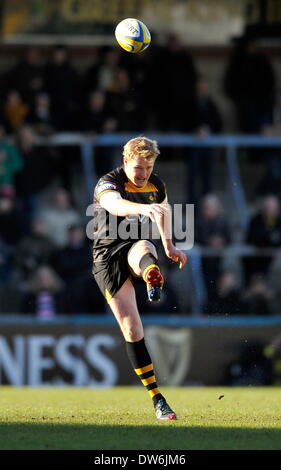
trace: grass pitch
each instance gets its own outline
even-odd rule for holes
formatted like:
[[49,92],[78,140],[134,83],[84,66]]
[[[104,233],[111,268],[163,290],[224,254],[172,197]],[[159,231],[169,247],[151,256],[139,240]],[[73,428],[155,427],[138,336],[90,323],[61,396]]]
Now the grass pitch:
[[162,392],[178,415],[179,420],[168,422],[157,422],[148,393],[142,387],[118,387],[110,389],[76,388],[17,388],[2,386],[0,390],[0,450],[75,450],[81,449],[94,450],[213,450],[281,450],[281,389],[277,387],[268,388],[184,387],[177,388],[161,387]]

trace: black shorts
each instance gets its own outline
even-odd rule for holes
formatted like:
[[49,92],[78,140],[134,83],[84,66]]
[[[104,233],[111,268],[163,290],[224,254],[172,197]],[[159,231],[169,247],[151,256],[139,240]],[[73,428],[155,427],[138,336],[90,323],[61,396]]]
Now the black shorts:
[[[138,279],[133,273],[128,262],[128,253],[132,246],[136,244],[138,240],[127,240],[111,248],[106,249],[105,260],[99,261],[95,261],[93,264],[93,273],[96,281],[102,293],[108,302],[119,290],[127,279],[131,278],[132,281]],[[156,247],[154,243],[150,240],[147,240],[151,242]]]
[[128,253],[130,249],[136,242],[136,240],[132,241],[124,241],[110,250],[108,250],[106,255],[107,261],[102,261],[94,262],[93,267],[93,273],[96,281],[102,293],[108,302],[119,290],[127,279],[132,276],[132,274],[128,262]]

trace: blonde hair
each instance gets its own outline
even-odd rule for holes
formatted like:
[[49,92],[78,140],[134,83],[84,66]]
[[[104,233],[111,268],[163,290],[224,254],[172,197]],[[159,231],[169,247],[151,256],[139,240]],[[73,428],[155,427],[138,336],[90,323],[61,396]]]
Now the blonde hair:
[[139,156],[146,159],[150,160],[151,159],[155,160],[160,153],[157,142],[143,136],[142,136],[131,139],[125,145],[123,149],[123,156],[129,160],[132,160],[134,157]]

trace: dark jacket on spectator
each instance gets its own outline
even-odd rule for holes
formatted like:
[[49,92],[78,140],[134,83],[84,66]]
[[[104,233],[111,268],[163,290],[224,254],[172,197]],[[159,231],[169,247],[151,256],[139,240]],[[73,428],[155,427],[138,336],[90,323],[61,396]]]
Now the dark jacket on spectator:
[[201,217],[198,218],[195,228],[195,238],[196,242],[204,246],[209,246],[209,239],[214,236],[220,236],[225,240],[225,244],[229,244],[231,240],[229,226],[227,221],[224,216],[221,215],[213,219],[205,219]]
[[75,69],[67,62],[61,65],[51,64],[47,67],[46,76],[46,89],[50,96],[52,107],[52,113],[56,116],[58,132],[59,131],[72,129],[75,124],[74,120],[77,118],[77,113],[79,104],[80,92],[80,81]]
[[51,255],[56,249],[56,247],[52,241],[48,237],[44,235],[34,234],[30,234],[29,236],[22,238],[16,248],[15,255],[15,262],[18,267],[22,270],[24,275],[29,275],[33,270],[38,268],[42,264],[48,264],[50,260]]
[[281,217],[279,216],[267,222],[262,214],[258,214],[252,218],[250,222],[248,231],[246,239],[247,243],[254,245],[258,247],[276,247],[281,246]]
[[202,99],[199,98],[195,100],[194,105],[192,112],[193,117],[192,117],[194,129],[195,130],[203,126],[207,126],[212,133],[217,133],[221,132],[222,128],[222,119],[220,113],[216,104],[211,97],[205,97]]
[[2,211],[0,207],[0,236],[3,240],[3,241],[9,245],[13,245],[17,243],[20,239],[22,235],[22,231],[20,219],[20,215],[18,210],[15,206],[11,206],[9,210]]
[[255,315],[257,316],[262,315],[260,316],[269,315],[275,312],[272,303],[272,301],[265,296],[256,294],[257,295],[252,295],[245,298],[244,297],[243,304],[243,313],[247,315]]
[[48,150],[43,147],[32,147],[28,152],[21,148],[21,153],[24,160],[24,168],[16,174],[16,185],[17,195],[24,196],[32,194],[36,194],[45,188],[51,182],[53,174],[52,161]]
[[56,251],[52,258],[53,259],[52,264],[55,269],[63,280],[67,283],[78,279],[83,275],[90,273],[92,261],[91,260],[91,246],[86,242],[80,246],[76,247],[68,246],[60,250]]

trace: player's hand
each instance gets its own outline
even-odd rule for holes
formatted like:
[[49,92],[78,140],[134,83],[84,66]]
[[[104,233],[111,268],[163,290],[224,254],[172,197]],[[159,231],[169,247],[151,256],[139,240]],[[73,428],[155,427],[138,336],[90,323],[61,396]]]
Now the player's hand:
[[187,259],[185,253],[177,249],[173,245],[168,248],[165,249],[166,256],[171,259],[175,262],[179,262],[179,268],[182,269],[186,263]]
[[148,217],[153,221],[151,222],[156,222],[156,219],[160,217],[164,217],[168,210],[168,209],[169,208],[164,205],[155,203],[156,204],[144,204],[142,205],[141,214]]

